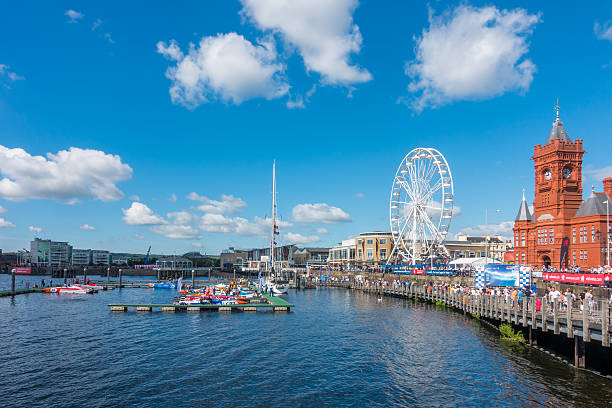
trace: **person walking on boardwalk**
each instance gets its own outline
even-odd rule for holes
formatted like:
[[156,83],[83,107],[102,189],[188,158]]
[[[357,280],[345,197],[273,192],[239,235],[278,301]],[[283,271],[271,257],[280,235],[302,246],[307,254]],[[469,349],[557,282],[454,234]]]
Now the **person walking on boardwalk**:
[[590,288],[587,293],[585,295],[585,301],[587,302],[589,309],[589,315],[592,315],[593,313],[594,302],[593,297],[592,291]]

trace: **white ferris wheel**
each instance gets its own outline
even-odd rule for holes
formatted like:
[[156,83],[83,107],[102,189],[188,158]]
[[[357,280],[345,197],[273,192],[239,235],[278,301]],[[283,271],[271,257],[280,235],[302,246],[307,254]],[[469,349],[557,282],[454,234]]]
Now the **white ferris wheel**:
[[398,167],[391,190],[390,205],[390,226],[394,242],[394,246],[389,259],[394,259],[399,262],[409,262],[414,265],[420,262],[428,263],[438,257],[448,255],[443,244],[449,231],[453,210],[454,189],[451,170],[444,156],[437,150],[433,148],[416,148],[406,155]]

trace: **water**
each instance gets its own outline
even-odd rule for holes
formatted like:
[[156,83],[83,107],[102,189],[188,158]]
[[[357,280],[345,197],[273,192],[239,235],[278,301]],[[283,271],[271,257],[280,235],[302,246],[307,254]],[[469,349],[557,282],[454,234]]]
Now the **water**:
[[[578,371],[538,351],[501,342],[496,334],[476,321],[444,309],[391,298],[378,302],[376,296],[339,289],[326,289],[291,292],[286,299],[297,305],[292,313],[259,312],[255,313],[109,313],[108,303],[165,303],[172,299],[170,290],[122,289],[84,296],[64,296],[37,294],[0,298],[0,406],[65,406],[69,407],[132,406],[160,407],[227,406],[418,406],[426,407],[491,406],[511,407],[524,406],[611,406],[612,381],[584,371]],[[0,284],[5,285],[8,277],[0,275]]]

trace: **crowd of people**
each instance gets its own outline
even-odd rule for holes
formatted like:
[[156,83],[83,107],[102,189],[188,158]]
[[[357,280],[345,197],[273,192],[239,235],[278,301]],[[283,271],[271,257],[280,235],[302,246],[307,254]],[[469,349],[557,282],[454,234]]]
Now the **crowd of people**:
[[[523,299],[527,298],[528,303],[531,297],[536,297],[536,309],[540,310],[542,302],[546,302],[548,311],[552,313],[556,302],[560,311],[566,311],[571,303],[572,308],[582,310],[587,307],[589,315],[593,314],[597,303],[594,297],[592,289],[586,288],[577,294],[569,288],[562,292],[552,284],[547,287],[538,296],[536,284],[522,288],[516,287],[489,287],[479,288],[457,284],[430,281],[426,282],[403,281],[398,279],[389,280],[381,279],[370,280],[363,277],[358,277],[354,281],[365,288],[374,287],[388,289],[397,289],[410,291],[412,286],[419,285],[427,291],[434,293],[442,293],[446,291],[452,294],[460,294],[468,296],[493,296],[501,298],[513,308],[520,310],[523,306]],[[612,307],[612,294],[607,302]]]

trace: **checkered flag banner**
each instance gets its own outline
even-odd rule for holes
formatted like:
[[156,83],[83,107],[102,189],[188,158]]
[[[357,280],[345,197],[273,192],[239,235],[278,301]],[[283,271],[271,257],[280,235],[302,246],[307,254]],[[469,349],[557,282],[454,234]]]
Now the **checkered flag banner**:
[[524,287],[529,286],[530,282],[530,276],[531,268],[529,267],[522,266],[521,268],[520,266],[519,285],[520,287]]
[[485,274],[484,267],[477,267],[475,273],[475,287],[479,289],[486,287],[485,286]]

